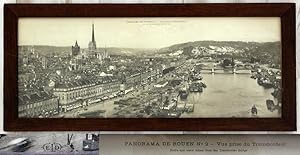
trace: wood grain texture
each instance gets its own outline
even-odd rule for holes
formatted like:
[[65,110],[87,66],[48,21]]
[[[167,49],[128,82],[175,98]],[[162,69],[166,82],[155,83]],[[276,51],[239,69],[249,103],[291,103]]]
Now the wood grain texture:
[[[296,3],[297,27],[296,25],[297,31],[297,38],[296,36],[297,44],[297,78],[299,78],[300,71],[300,53],[299,55],[300,49],[300,15],[300,1],[296,0],[185,0],[181,1],[175,0],[162,0],[159,2],[164,3],[218,3],[254,3],[252,2],[261,3],[270,3],[274,2],[279,3],[284,3],[289,2]],[[5,0],[6,3],[60,3],[150,3],[149,0],[117,0],[119,1],[113,0],[107,0],[104,2],[104,0]],[[184,133],[191,134],[225,134],[223,133],[232,134],[245,134],[249,133],[253,134],[254,133],[262,134],[263,133],[276,134],[281,133],[279,134],[290,133],[300,133],[299,129],[297,132],[242,132],[208,132],[204,131],[190,132],[189,131],[185,132],[152,132],[146,132],[148,131],[140,132],[125,132],[127,131],[119,132],[103,132],[101,133],[108,134],[114,133],[119,134],[134,134],[138,133],[141,134],[145,133],[152,134],[169,134],[167,133],[176,134]],[[3,132],[3,125],[2,118],[4,117],[1,117],[0,122],[0,132]],[[3,110],[3,105],[2,107],[3,102],[1,102],[0,105],[0,113],[2,116]],[[300,106],[298,106],[297,109],[298,112],[300,111]],[[298,100],[300,100],[300,92],[297,96],[299,97]],[[299,121],[298,122],[298,128],[300,128],[300,124]],[[298,114],[298,121],[300,117],[299,112]],[[300,88],[300,84],[299,83],[298,88]],[[1,68],[3,68],[2,65]]]
[[[188,5],[172,5],[167,5],[45,5],[5,5],[5,36],[5,60],[4,65],[5,69],[4,78],[4,97],[5,109],[4,113],[5,125],[5,130],[10,131],[40,131],[45,130],[49,131],[76,130],[97,130],[126,131],[176,131],[180,130],[191,131],[294,131],[296,128],[296,119],[295,115],[296,111],[295,76],[295,49],[295,12],[294,5],[290,4],[214,4]],[[17,19],[20,17],[178,17],[176,16],[185,17],[230,17],[234,16],[239,17],[247,17],[251,16],[260,17],[281,17],[282,21],[282,37],[283,63],[288,65],[282,65],[283,79],[282,86],[284,90],[283,93],[283,111],[282,118],[184,118],[180,119],[162,118],[132,118],[128,119],[124,118],[101,118],[89,119],[91,118],[82,119],[78,118],[74,119],[70,118],[56,119],[52,118],[38,119],[33,119],[17,118],[17,58],[18,54],[17,47]]]
[[[297,78],[299,78],[300,54],[299,56],[300,49],[300,18],[300,1],[294,0],[183,0],[185,4],[186,3],[254,3],[252,2],[261,3],[270,3],[274,2],[278,3],[291,2],[296,2],[297,22],[297,38],[296,36],[297,42]],[[106,0],[105,2],[101,0],[65,0],[64,3],[120,3],[120,2],[113,0]],[[270,134],[279,133],[300,133],[299,131],[295,132],[225,132],[231,134],[232,133],[243,133],[241,134],[250,133],[272,133]],[[121,4],[122,3],[149,3],[149,0],[122,0]],[[109,133],[107,134],[113,133],[122,134],[127,133],[125,134],[140,133],[151,133],[161,134],[161,132],[150,132],[144,131],[146,132],[101,132],[104,133]],[[217,134],[215,133],[223,134],[224,132],[209,132],[201,131],[199,132],[183,132],[181,133],[196,134],[205,134],[210,133]],[[45,2],[45,0],[17,0],[19,2],[18,3],[22,2],[22,1],[26,3],[36,3]],[[63,1],[61,0],[46,0],[46,2],[51,3],[63,3]],[[163,0],[159,2],[166,3],[174,3],[174,0]],[[16,0],[7,0],[5,1],[13,4]],[[181,132],[162,132],[163,134],[170,133],[174,133],[178,134]],[[179,1],[175,0],[175,3],[181,3],[183,2]],[[300,106],[298,106],[297,111],[300,111]],[[296,123],[298,124],[298,128],[300,127],[300,123]],[[3,108],[1,106],[0,110],[3,111],[1,108]],[[300,118],[298,114],[298,119]]]

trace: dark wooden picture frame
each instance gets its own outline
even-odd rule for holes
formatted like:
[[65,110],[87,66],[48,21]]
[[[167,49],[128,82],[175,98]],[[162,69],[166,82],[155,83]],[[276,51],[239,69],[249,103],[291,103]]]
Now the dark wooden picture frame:
[[[81,130],[88,131],[92,130],[113,131],[180,131],[264,131],[292,131],[296,130],[296,72],[295,21],[295,4],[291,3],[284,3],[280,4],[187,4],[183,5],[171,4],[160,4],[142,5],[138,4],[128,5],[116,5],[106,4],[102,5],[92,4],[81,5],[77,4],[71,5],[67,4],[61,5],[56,5],[48,4],[44,5],[24,4],[20,5],[8,4],[4,6],[4,127],[5,131],[52,131],[75,130]],[[17,96],[18,92],[17,84],[18,64],[18,18],[22,17],[281,17],[282,63],[282,118],[179,118],[87,118],[83,119],[79,118],[18,118],[18,100]]]

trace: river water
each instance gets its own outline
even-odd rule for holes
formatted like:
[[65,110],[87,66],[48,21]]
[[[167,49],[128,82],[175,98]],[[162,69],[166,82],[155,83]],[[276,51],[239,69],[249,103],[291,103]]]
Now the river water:
[[190,113],[186,113],[181,116],[184,117],[240,117],[252,117],[250,110],[254,103],[258,110],[258,114],[257,117],[281,117],[277,110],[272,112],[267,109],[266,102],[267,99],[275,100],[271,93],[274,89],[266,89],[261,86],[257,84],[256,80],[250,78],[250,74],[227,74],[217,73],[215,74],[203,74],[203,81],[207,86],[202,93],[190,93],[186,102],[193,103],[194,105],[194,112]]

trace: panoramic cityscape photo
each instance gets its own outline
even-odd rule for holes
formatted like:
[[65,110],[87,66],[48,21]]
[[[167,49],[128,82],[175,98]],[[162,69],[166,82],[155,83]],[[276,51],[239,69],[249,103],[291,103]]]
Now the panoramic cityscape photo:
[[33,118],[208,118],[212,117],[217,118],[276,118],[281,117],[281,45],[280,18],[271,17],[213,18],[202,17],[192,18],[181,18],[170,17],[166,18],[19,18],[18,41],[18,117]]

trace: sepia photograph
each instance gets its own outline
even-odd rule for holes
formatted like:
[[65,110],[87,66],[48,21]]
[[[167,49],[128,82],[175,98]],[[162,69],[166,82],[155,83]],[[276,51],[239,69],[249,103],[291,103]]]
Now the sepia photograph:
[[282,62],[281,31],[280,17],[161,17],[67,18],[38,18],[24,17],[18,19],[18,117],[23,118],[282,118],[282,100],[281,67]]

